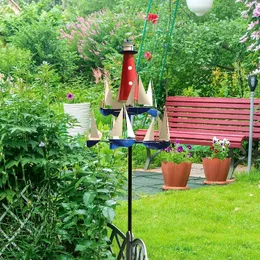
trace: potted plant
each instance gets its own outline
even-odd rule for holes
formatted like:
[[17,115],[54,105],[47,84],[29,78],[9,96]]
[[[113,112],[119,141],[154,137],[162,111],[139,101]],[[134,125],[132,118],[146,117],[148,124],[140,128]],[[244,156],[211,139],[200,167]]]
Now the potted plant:
[[162,168],[162,172],[164,181],[163,190],[170,190],[168,189],[180,190],[189,189],[187,184],[190,174],[192,162],[191,164],[191,153],[192,147],[189,145],[185,146],[180,144],[180,143],[177,139],[174,144],[165,149],[162,155],[163,159],[161,164]]
[[221,140],[214,136],[213,139],[212,145],[210,148],[210,156],[202,159],[204,171],[206,179],[204,182],[206,184],[226,184],[230,182],[228,180],[227,182],[227,177],[230,167],[231,162],[231,158],[227,157],[229,156],[229,150],[230,142],[226,139]]
[[76,119],[78,123],[78,125],[73,125],[73,127],[68,127],[68,134],[72,136],[74,136],[78,134],[84,134],[87,130],[88,132],[89,124],[90,104],[91,103],[84,103],[86,102],[81,103],[79,98],[76,97],[78,96],[74,94],[70,92],[68,92],[66,96],[68,102],[64,104],[64,113],[68,114]]

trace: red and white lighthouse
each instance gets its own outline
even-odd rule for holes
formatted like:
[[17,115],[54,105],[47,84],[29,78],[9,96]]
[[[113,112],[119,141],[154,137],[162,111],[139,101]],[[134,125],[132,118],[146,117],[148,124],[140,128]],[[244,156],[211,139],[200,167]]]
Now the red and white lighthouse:
[[126,102],[128,98],[130,92],[133,86],[135,86],[135,92],[134,97],[136,101],[138,98],[138,78],[136,70],[134,56],[137,52],[135,51],[134,50],[132,42],[126,41],[123,46],[123,51],[119,52],[124,55],[123,60],[122,72],[121,77],[121,82],[119,91],[118,102]]

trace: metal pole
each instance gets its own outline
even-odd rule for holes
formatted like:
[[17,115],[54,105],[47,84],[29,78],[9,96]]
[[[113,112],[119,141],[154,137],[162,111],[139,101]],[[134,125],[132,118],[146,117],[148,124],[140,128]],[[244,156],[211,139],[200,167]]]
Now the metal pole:
[[132,232],[132,146],[130,147],[128,147],[128,230],[126,238],[127,238],[127,260],[131,260],[132,258],[132,243],[133,239]]
[[132,146],[130,147],[128,147],[128,232],[129,230],[132,234]]
[[250,125],[249,136],[249,140],[248,157],[248,173],[250,173],[251,168],[252,154],[252,150],[253,134],[253,125],[254,109],[254,92],[251,91],[250,94]]

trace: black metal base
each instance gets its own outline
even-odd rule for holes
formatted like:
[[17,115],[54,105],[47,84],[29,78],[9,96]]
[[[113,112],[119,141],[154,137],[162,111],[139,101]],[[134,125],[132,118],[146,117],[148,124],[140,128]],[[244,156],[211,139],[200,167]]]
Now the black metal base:
[[125,236],[124,234],[120,229],[115,226],[111,224],[108,224],[108,226],[112,231],[110,236],[109,245],[109,250],[115,255],[117,260],[148,260],[148,257],[146,247],[143,241],[139,238],[135,239],[132,233],[128,231]]

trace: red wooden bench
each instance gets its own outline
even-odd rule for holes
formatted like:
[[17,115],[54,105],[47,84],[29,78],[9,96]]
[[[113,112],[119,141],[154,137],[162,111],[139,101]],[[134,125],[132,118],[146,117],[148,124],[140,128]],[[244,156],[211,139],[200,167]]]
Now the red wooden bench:
[[[168,114],[171,142],[178,140],[183,144],[211,146],[214,135],[220,139],[227,138],[230,142],[230,149],[232,158],[233,158],[233,148],[239,148],[243,153],[245,159],[246,152],[242,145],[243,141],[249,138],[250,103],[250,99],[244,98],[219,98],[197,97],[167,96],[165,107]],[[253,136],[255,157],[257,156],[258,146],[258,142],[260,138],[260,99],[254,99],[254,121]],[[146,130],[142,129],[136,131],[136,140],[143,140]],[[147,169],[152,158],[151,151],[147,148],[147,159],[145,169]],[[231,171],[233,171],[240,161],[235,162],[232,160],[232,164]]]

